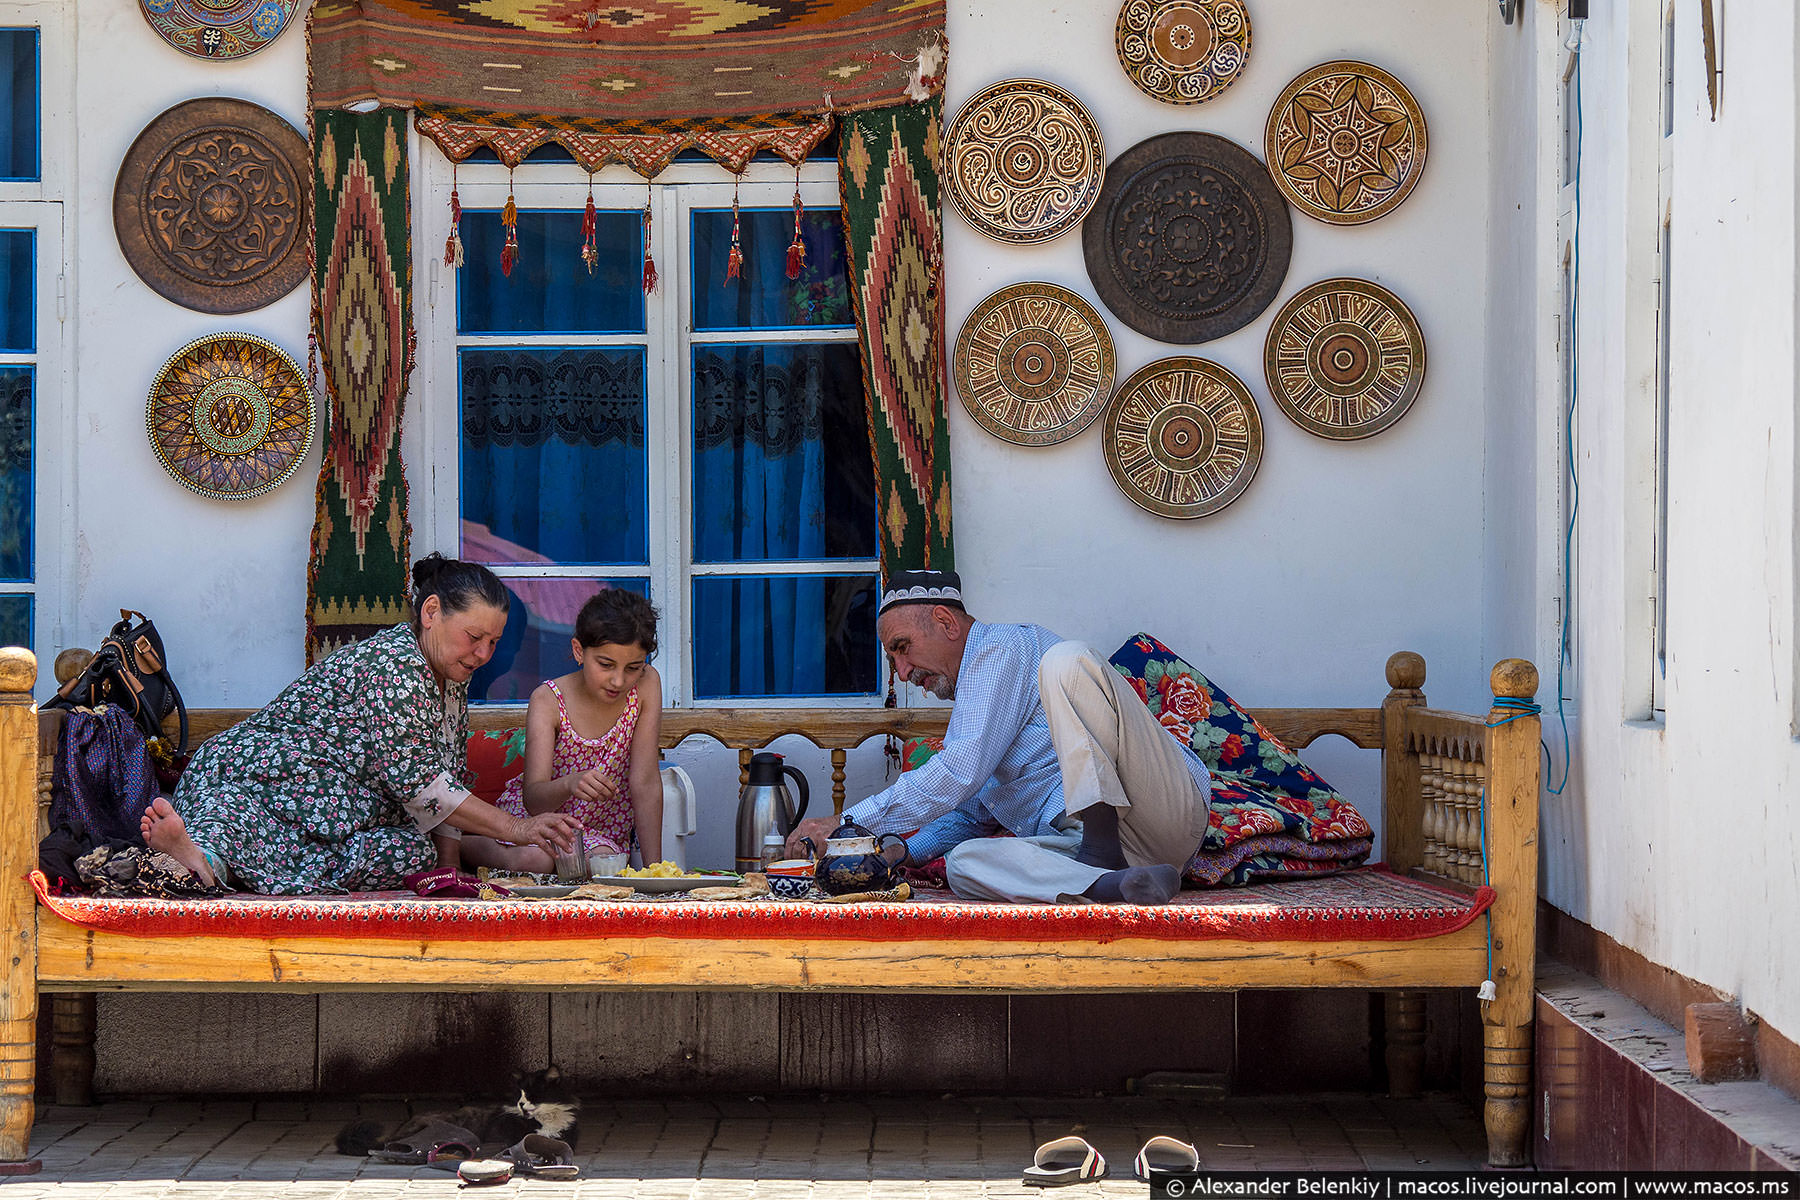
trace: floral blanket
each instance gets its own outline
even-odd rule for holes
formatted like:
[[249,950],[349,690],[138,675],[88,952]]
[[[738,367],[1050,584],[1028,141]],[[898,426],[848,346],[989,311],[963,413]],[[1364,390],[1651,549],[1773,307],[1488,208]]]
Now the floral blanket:
[[1213,773],[1209,832],[1184,872],[1188,883],[1203,886],[1240,885],[1257,880],[1334,872],[1363,864],[1372,849],[1372,829],[1354,806],[1209,679],[1153,637],[1142,632],[1126,642],[1109,660],[1132,684],[1171,735],[1189,743]]

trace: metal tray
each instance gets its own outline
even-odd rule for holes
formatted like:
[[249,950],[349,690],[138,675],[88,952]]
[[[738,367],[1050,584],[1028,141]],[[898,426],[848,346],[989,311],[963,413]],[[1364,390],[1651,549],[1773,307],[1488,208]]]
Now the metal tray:
[[649,876],[613,876],[595,877],[591,882],[609,885],[630,887],[640,892],[655,894],[683,891],[705,886],[727,887],[740,885],[743,877],[733,874],[718,875],[670,876],[657,877]]

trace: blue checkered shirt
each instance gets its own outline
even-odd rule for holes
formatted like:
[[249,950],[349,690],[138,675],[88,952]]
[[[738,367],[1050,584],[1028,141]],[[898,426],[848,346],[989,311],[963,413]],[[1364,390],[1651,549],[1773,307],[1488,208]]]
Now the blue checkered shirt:
[[1064,813],[1062,778],[1039,694],[1038,669],[1045,652],[1064,638],[1038,625],[993,625],[976,622],[969,631],[957,678],[955,701],[942,750],[917,769],[902,774],[892,786],[847,809],[845,815],[877,833],[919,831],[907,841],[913,862],[926,862],[966,839],[1006,829],[1022,837],[1054,833]]

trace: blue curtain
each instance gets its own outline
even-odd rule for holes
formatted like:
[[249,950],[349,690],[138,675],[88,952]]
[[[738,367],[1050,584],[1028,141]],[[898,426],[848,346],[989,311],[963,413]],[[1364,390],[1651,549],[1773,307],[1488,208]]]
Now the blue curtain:
[[[827,556],[825,416],[828,392],[840,383],[830,347],[813,345],[700,346],[694,350],[694,511],[696,560],[709,563],[818,559]],[[826,690],[826,579],[815,577],[696,579],[694,636],[699,690],[702,695],[818,695]]]

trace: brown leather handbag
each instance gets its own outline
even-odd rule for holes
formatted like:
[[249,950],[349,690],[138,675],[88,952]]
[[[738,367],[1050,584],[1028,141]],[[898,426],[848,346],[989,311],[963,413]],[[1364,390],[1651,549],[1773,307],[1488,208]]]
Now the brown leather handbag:
[[163,643],[152,621],[139,612],[121,608],[121,619],[103,640],[85,669],[43,704],[42,708],[92,708],[103,702],[115,704],[131,715],[148,740],[162,737],[162,720],[172,712],[179,713],[179,742],[175,754],[186,754],[189,739],[188,716],[182,697],[167,668]]

